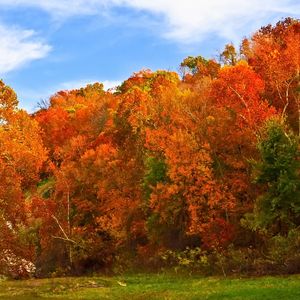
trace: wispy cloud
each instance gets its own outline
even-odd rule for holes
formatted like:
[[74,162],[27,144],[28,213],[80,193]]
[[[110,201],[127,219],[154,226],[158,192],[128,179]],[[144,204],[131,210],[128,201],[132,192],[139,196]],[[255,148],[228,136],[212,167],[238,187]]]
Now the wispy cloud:
[[200,41],[204,39],[209,35],[215,35],[227,39],[235,40],[264,24],[266,20],[272,21],[280,16],[300,14],[300,4],[298,0],[235,0],[161,0],[157,1],[149,0],[125,0],[120,2],[132,8],[150,12],[161,17],[164,25],[161,30],[161,34],[165,37],[181,43],[188,43]]
[[[159,26],[153,26],[154,22],[149,22],[149,29],[156,32],[163,37],[181,44],[192,43],[202,41],[209,36],[212,37],[217,36],[229,40],[236,41],[253,31],[267,21],[272,21],[281,16],[287,15],[300,16],[300,4],[298,0],[222,0],[122,0],[6,0],[0,0],[0,8],[15,9],[22,7],[34,7],[45,11],[55,18],[61,18],[66,19],[78,15],[110,16],[110,12],[114,12],[114,16],[122,14],[122,10],[113,10],[117,8],[126,7],[138,12],[143,16],[153,17]],[[34,60],[46,57],[52,47],[38,39],[34,31],[20,28],[6,26],[0,23],[0,74],[4,74]],[[116,17],[109,19],[118,22]],[[135,19],[134,26],[138,24]],[[132,22],[128,19],[128,23]]]
[[122,85],[120,84],[124,81],[120,80],[105,80],[103,81],[102,81],[105,90],[113,89],[120,85]]
[[100,81],[102,80],[88,79],[77,79],[79,80],[66,81],[51,87],[43,88],[45,89],[38,88],[36,89],[20,88],[20,90],[16,90],[20,101],[20,106],[30,112],[34,112],[37,108],[37,104],[42,100],[46,100],[48,99],[57,92],[61,90],[69,90],[78,89],[87,86],[88,84],[92,84],[96,82],[102,82],[105,90],[113,89],[122,83],[122,80],[106,80]]
[[36,37],[36,33],[32,30],[26,30],[14,27],[13,28],[5,26],[0,24],[0,74],[2,75],[10,71],[17,69],[26,64],[34,60],[40,59],[44,57],[48,54],[52,47],[41,41]]
[[58,89],[65,90],[69,90],[76,89],[84,87],[89,84],[92,84],[96,82],[100,82],[104,85],[104,89],[107,90],[113,88],[114,88],[122,83],[122,81],[120,80],[106,80],[102,81],[89,79],[79,79],[81,80],[77,80],[65,82],[61,83],[57,88],[56,86],[56,90]]
[[101,15],[109,15],[109,10],[116,8],[125,7],[155,16],[159,20],[160,26],[156,27],[162,36],[180,43],[189,43],[202,40],[209,35],[213,34],[228,39],[235,39],[248,33],[266,22],[266,20],[272,21],[280,16],[287,15],[300,16],[300,4],[298,0],[221,0],[127,0],[24,0],[0,0],[0,5],[8,7],[25,6],[37,7],[48,12],[53,16],[63,16],[65,18],[77,15],[84,15],[88,14]]
[[7,8],[29,7],[33,7],[41,9],[47,12],[53,16],[57,16],[61,17],[66,18],[73,16],[82,15],[89,15],[98,14],[103,11],[116,1],[112,0],[110,1],[108,0],[0,0],[0,6]]

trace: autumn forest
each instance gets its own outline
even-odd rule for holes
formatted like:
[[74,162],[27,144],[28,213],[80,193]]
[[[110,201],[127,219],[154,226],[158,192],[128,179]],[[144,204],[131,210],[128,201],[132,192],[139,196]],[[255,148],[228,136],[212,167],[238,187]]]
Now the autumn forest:
[[250,37],[242,40],[239,48],[229,44],[220,51],[220,58],[208,59],[200,56],[184,58],[177,72],[141,70],[114,89],[106,91],[100,82],[75,90],[57,92],[49,100],[40,102],[38,110],[31,115],[19,108],[15,90],[0,81],[0,269],[3,274],[14,277],[78,275],[91,272],[115,273],[130,269],[154,271],[175,266],[182,269],[203,274],[276,274],[299,273],[300,267],[300,29],[300,20],[288,18],[273,25],[264,26]]

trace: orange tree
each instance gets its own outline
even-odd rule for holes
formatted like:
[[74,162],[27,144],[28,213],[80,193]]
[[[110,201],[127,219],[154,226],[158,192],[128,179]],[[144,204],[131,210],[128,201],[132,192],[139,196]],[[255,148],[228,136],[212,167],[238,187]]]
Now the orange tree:
[[[39,180],[39,173],[47,157],[47,153],[41,142],[39,125],[27,113],[17,108],[18,103],[16,95],[12,89],[7,86],[1,80],[0,85],[0,100],[1,104],[0,109],[0,207],[1,215],[0,219],[1,237],[1,254],[4,264],[7,253],[17,257],[15,272],[23,272],[22,267],[22,257],[32,261],[34,258],[34,250],[32,242],[30,239],[29,226],[31,214],[30,209],[30,199],[25,200],[26,194],[30,194]],[[7,271],[11,271],[9,266],[1,266],[5,269],[8,268]]]

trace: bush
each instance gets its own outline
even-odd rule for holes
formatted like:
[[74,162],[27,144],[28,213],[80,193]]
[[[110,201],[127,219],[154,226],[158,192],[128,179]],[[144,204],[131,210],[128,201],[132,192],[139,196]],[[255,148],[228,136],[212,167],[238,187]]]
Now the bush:
[[210,274],[210,266],[209,257],[207,252],[202,250],[198,247],[192,249],[188,247],[183,251],[177,251],[167,250],[160,254],[160,257],[162,261],[164,266],[168,267],[172,267],[176,272],[181,271],[186,271],[195,273],[195,272],[203,274]]

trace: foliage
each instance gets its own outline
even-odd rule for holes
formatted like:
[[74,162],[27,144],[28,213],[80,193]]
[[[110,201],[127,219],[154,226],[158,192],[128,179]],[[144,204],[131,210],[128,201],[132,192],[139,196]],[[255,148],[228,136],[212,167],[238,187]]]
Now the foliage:
[[58,92],[40,106],[40,110],[31,115],[19,109],[17,97],[13,89],[0,82],[0,253],[9,253],[16,262],[10,270],[6,257],[0,261],[1,269],[11,276],[26,276],[22,262],[35,264],[37,276],[77,274],[102,270],[121,269],[139,262],[141,266],[160,267],[161,259],[179,269],[196,270],[209,274],[288,272],[289,261],[288,256],[298,265],[298,255],[291,255],[297,244],[298,228],[300,224],[299,137],[300,122],[299,73],[299,21],[289,18],[274,25],[263,27],[251,37],[243,40],[239,51],[231,44],[226,45],[219,62],[199,56],[184,59],[180,67],[182,78],[175,72],[143,70],[134,74],[113,91],[104,91],[103,84],[97,83],[75,90]]
[[[261,161],[254,163],[255,178],[254,179],[256,183],[263,184],[267,186],[266,192],[259,197],[256,203],[256,209],[259,225],[264,226],[279,225],[278,231],[283,233],[289,228],[293,226],[298,225],[297,221],[300,211],[299,193],[300,189],[299,166],[299,147],[298,138],[291,132],[287,132],[283,125],[278,120],[274,119],[267,122],[259,142],[258,147],[261,157]],[[281,227],[287,226],[286,229]]]
[[167,168],[166,164],[163,160],[148,156],[150,157],[146,157],[145,166],[146,166],[146,170],[143,182],[143,187],[145,194],[146,199],[149,199],[151,194],[157,183],[161,182],[165,182],[167,179]]

